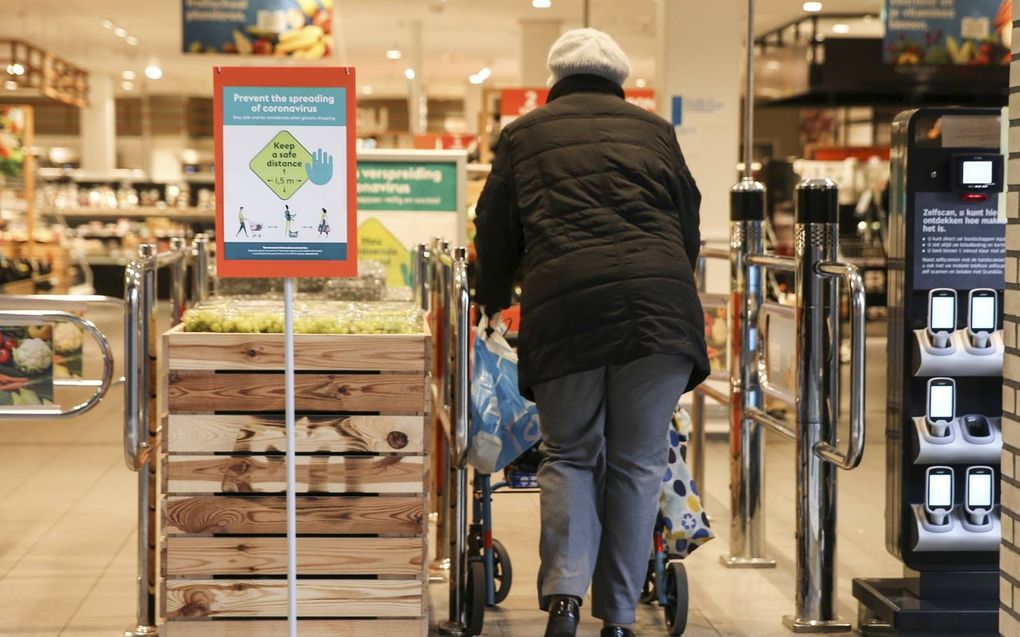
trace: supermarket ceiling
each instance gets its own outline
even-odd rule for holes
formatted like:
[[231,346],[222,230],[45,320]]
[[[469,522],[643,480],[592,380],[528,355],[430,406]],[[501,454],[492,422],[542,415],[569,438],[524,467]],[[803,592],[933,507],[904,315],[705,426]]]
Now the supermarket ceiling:
[[[386,51],[394,47],[404,49],[410,44],[410,24],[419,19],[423,24],[424,77],[432,96],[458,96],[464,93],[467,77],[486,66],[492,69],[489,85],[513,86],[519,82],[520,18],[561,18],[564,29],[581,25],[583,0],[552,0],[551,9],[534,9],[530,0],[335,0],[334,35],[338,43],[331,63],[350,64],[358,68],[360,85],[371,84],[375,95],[402,95],[405,91],[404,71],[408,60],[387,60]],[[150,92],[207,95],[211,90],[210,64],[238,64],[238,57],[181,54],[181,0],[3,0],[4,18],[0,23],[0,37],[21,38],[51,50],[94,73],[108,73],[119,78],[124,71],[134,71]],[[605,29],[618,39],[632,59],[633,78],[654,76],[655,2],[667,0],[589,0],[592,26]],[[758,0],[756,22],[759,33],[804,15],[801,0]],[[825,12],[879,11],[883,0],[824,0]],[[159,81],[145,80],[142,71],[152,60],[158,62],[165,74]],[[138,41],[134,47],[102,24],[107,19]],[[692,5],[692,19],[696,19],[698,0],[672,0]]]

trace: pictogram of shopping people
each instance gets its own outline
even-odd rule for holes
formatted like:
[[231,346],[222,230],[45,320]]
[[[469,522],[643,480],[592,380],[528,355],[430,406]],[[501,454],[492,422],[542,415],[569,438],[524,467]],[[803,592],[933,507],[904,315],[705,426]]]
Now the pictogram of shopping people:
[[285,204],[285,229],[287,237],[292,238],[296,238],[299,234],[296,232],[291,232],[291,222],[295,219],[296,215],[290,211],[289,204]]
[[243,231],[246,237],[249,237],[246,225],[246,219],[243,210],[243,206],[240,206],[238,213],[239,220],[240,226],[235,236],[237,236]]
[[321,208],[321,214],[320,223],[318,227],[318,231],[321,237],[324,233],[327,237],[330,232],[330,228],[328,224],[327,217],[327,211],[325,208]]

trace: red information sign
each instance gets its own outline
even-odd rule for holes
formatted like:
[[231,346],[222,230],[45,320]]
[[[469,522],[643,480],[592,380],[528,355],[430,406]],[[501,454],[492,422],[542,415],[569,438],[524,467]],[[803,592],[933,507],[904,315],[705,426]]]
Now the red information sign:
[[[500,111],[504,124],[545,104],[550,92],[548,88],[522,88],[520,89],[504,89],[501,93],[501,102]],[[625,89],[625,100],[651,112],[655,112],[655,94],[654,89]]]
[[214,68],[214,110],[217,212],[217,276],[277,278],[306,277],[348,277],[357,275],[356,140],[355,72],[352,68],[321,67]]

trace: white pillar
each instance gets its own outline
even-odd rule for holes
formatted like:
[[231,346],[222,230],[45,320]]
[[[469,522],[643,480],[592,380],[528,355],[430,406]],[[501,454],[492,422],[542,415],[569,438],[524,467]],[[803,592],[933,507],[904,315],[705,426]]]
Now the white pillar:
[[480,134],[485,131],[480,129],[480,119],[483,103],[483,85],[468,84],[465,95],[464,102],[464,108],[466,132],[470,134]]
[[[716,244],[728,242],[729,208],[729,191],[738,180],[741,83],[741,62],[744,48],[745,12],[742,0],[714,0],[710,2],[692,3],[688,0],[658,0],[657,5],[656,98],[660,114],[670,121],[674,96],[682,99],[682,123],[677,129],[678,138],[687,161],[702,193],[701,226],[703,240]],[[720,292],[728,290],[728,268],[709,263],[708,286],[710,291]]]
[[81,145],[81,167],[84,171],[99,173],[110,173],[116,166],[116,139],[114,85],[114,78],[108,75],[92,73],[89,78],[89,105],[80,111]]
[[408,80],[408,98],[409,128],[412,136],[427,133],[427,95],[424,83],[423,72],[424,65],[422,41],[422,24],[420,20],[416,20],[411,23],[410,68],[414,70],[415,74],[413,78]]
[[521,19],[521,47],[520,51],[521,67],[521,79],[520,86],[530,88],[546,86],[549,75],[547,64],[547,57],[550,48],[560,35],[561,29],[561,21],[554,19]]

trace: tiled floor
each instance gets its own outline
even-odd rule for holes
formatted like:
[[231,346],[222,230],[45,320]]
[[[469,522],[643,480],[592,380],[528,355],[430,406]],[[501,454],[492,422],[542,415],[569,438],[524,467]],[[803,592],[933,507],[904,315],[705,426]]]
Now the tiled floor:
[[[135,476],[122,463],[120,388],[115,388],[107,401],[88,416],[73,421],[53,422],[0,421],[0,636],[41,636],[108,637],[119,634],[133,619],[135,594]],[[768,446],[767,516],[769,553],[778,560],[778,569],[758,571],[730,571],[719,566],[719,557],[726,553],[728,529],[728,471],[724,441],[710,443],[706,502],[720,537],[694,554],[688,562],[692,608],[688,635],[762,637],[790,635],[781,625],[781,616],[793,608],[794,463],[791,444],[772,441]],[[840,476],[839,549],[840,611],[847,620],[856,617],[856,606],[850,595],[850,579],[861,576],[897,576],[900,568],[884,549],[884,342],[877,338],[870,344],[869,384],[870,442],[862,468]],[[535,610],[534,584],[537,568],[538,505],[536,496],[509,494],[496,496],[496,534],[512,553],[515,585],[508,601],[488,613],[485,635],[530,637],[542,634],[545,615]],[[663,634],[660,610],[643,608],[640,615],[641,635]],[[116,351],[121,351],[119,318],[97,313],[92,315],[115,340]],[[434,585],[433,604],[439,620],[445,606],[444,585]],[[598,635],[598,625],[586,620],[581,635]]]

